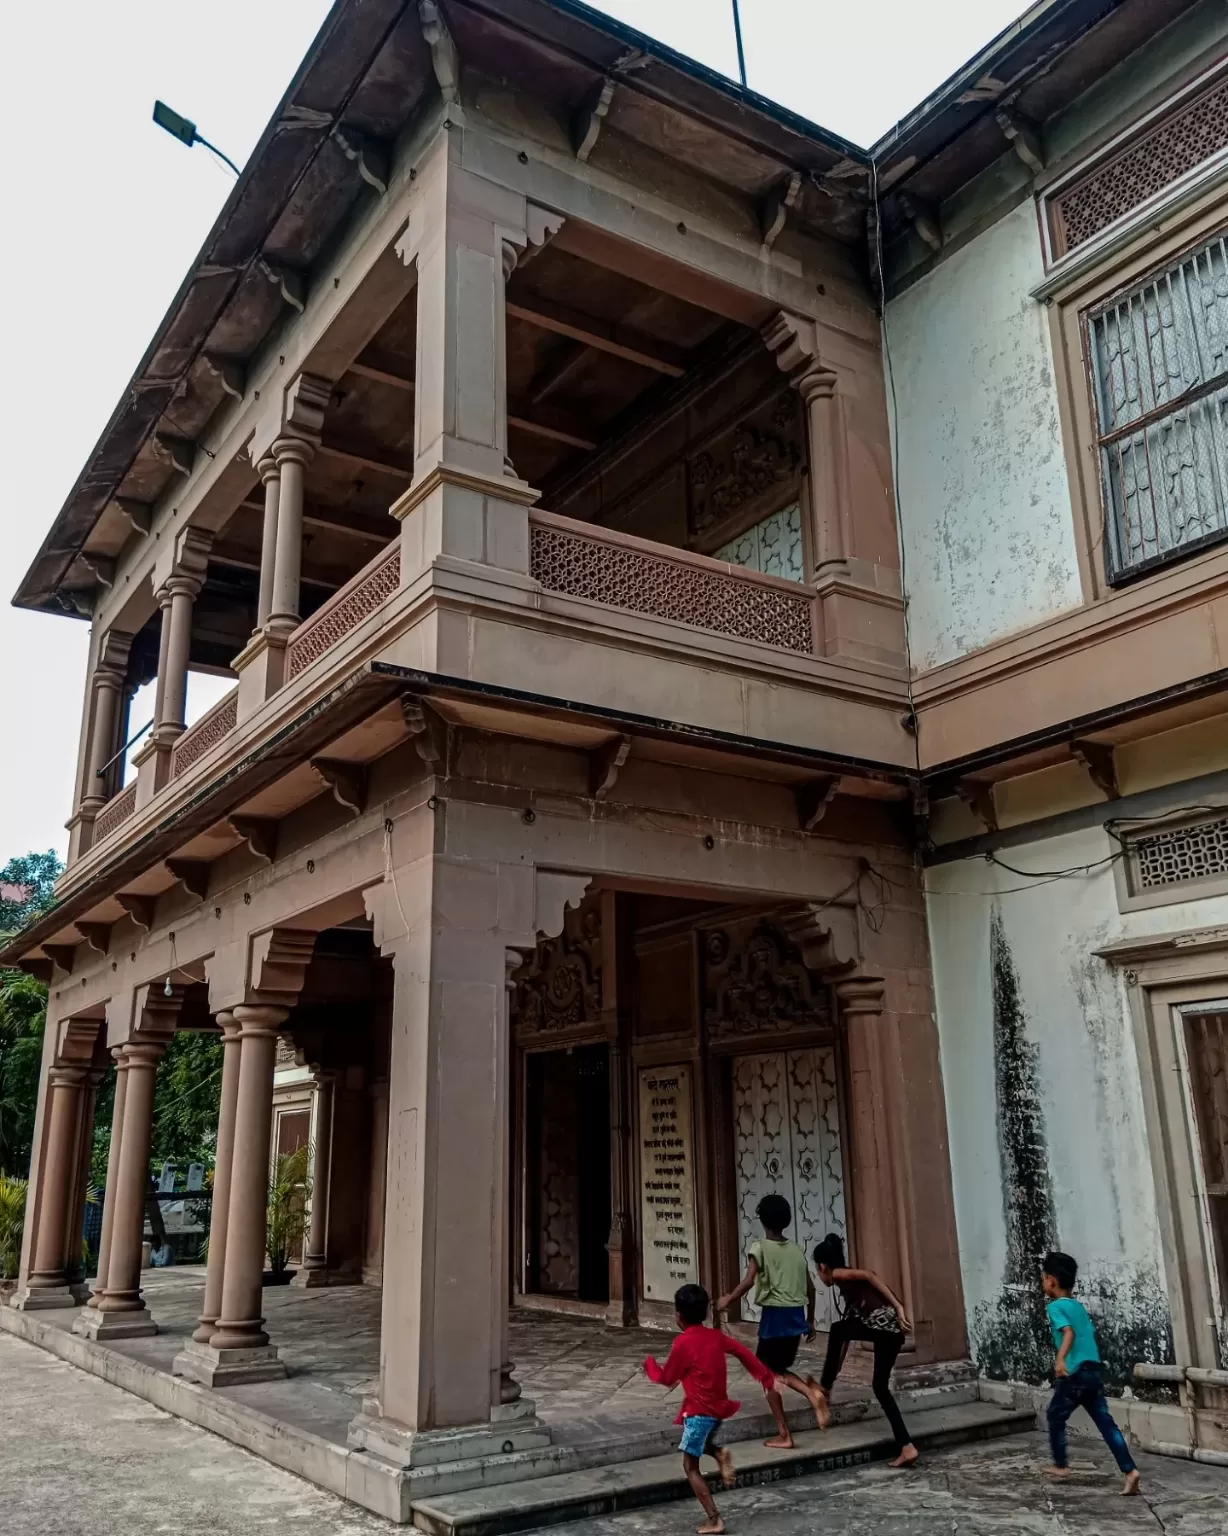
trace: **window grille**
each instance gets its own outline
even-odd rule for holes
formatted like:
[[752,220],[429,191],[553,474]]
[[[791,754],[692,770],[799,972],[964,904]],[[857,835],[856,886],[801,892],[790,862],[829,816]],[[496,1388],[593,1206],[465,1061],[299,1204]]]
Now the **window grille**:
[[1126,843],[1132,888],[1138,892],[1228,875],[1228,814],[1152,833],[1129,834]]
[[1228,252],[1222,234],[1088,316],[1088,331],[1104,501],[1110,581],[1128,577],[1224,538],[1228,529]]
[[796,503],[765,518],[738,537],[713,552],[712,558],[764,573],[800,582],[805,580],[800,509]]

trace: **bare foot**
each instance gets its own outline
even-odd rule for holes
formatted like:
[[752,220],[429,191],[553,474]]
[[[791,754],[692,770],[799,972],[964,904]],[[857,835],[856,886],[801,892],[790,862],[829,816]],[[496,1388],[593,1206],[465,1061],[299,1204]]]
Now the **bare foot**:
[[903,1469],[913,1465],[919,1460],[919,1453],[914,1445],[910,1444],[902,1449],[898,1456],[888,1463],[890,1467],[896,1469]]
[[1069,1468],[1060,1468],[1056,1466],[1051,1466],[1046,1469],[1046,1475],[1052,1479],[1059,1480],[1063,1480],[1067,1479],[1071,1476],[1071,1472]]
[[1122,1492],[1122,1496],[1138,1496],[1140,1492],[1141,1473],[1136,1469],[1126,1475]]
[[732,1489],[736,1484],[736,1474],[731,1453],[728,1449],[720,1448],[715,1452],[722,1483],[726,1488]]
[[698,1536],[724,1536],[726,1528],[722,1519],[719,1516],[713,1520],[707,1520],[696,1528]]
[[765,1447],[777,1449],[791,1449],[795,1448],[795,1443],[792,1436],[778,1435],[764,1442]]
[[807,1396],[815,1413],[818,1426],[820,1430],[825,1430],[830,1427],[831,1418],[829,1398],[825,1390],[810,1377],[805,1382]]

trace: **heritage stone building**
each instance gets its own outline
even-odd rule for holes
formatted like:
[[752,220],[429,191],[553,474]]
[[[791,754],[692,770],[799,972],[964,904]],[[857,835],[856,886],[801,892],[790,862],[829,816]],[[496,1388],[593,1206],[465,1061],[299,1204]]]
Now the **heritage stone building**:
[[[1223,428],[1228,22],[1211,0],[1041,4],[868,153],[567,0],[338,0],[18,593],[21,605],[89,617],[93,631],[68,865],[57,906],[4,952],[50,980],[49,1023],[18,1309],[82,1306],[76,1329],[101,1342],[154,1330],[138,1270],[154,1074],[175,1029],[220,1030],[225,1059],[204,1315],[175,1369],[213,1387],[284,1372],[260,1302],[268,1154],[310,1141],[316,1172],[302,1283],[384,1285],[379,1382],[349,1440],[394,1467],[532,1450],[547,1438],[508,1358],[508,1307],[563,1309],[614,1325],[670,1320],[677,1283],[732,1284],[763,1193],[786,1192],[807,1245],[830,1229],[899,1289],[916,1324],[908,1364],[976,1361],[990,1376],[1039,1379],[1033,1291],[1038,1250],[1058,1242],[1085,1258],[1120,1374],[1141,1361],[1176,1384],[1186,1406],[1133,1425],[1153,1441],[1224,1441],[1225,1050],[1228,703],[1217,638],[1228,571],[1228,445]],[[96,1085],[113,1061],[118,1078],[99,1272],[88,1301],[73,1267]],[[123,783],[129,700],[156,678],[155,726]],[[218,706],[186,724],[189,671],[234,677]]]

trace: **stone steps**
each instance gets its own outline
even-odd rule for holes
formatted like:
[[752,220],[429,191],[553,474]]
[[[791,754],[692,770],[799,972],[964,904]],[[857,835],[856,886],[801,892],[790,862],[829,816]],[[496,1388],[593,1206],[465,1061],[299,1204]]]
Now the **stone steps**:
[[[678,1452],[649,1458],[445,1495],[410,1497],[413,1525],[430,1536],[495,1536],[692,1497],[681,1472]],[[735,1450],[739,1486],[751,1486],[819,1472],[834,1471],[891,1457],[892,1443],[885,1422],[876,1415],[820,1433],[813,1429],[798,1435],[794,1451],[770,1450],[760,1442],[740,1444]],[[1035,1429],[1035,1413],[978,1402],[961,1402],[911,1414],[909,1426],[915,1442],[922,1451]]]

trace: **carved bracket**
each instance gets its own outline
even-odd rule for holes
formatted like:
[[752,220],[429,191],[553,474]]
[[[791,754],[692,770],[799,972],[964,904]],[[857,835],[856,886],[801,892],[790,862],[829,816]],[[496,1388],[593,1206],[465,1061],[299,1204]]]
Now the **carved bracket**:
[[597,142],[613,97],[616,82],[611,78],[606,78],[586,104],[576,113],[572,126],[572,140],[576,158],[582,162],[587,162]]
[[418,696],[404,695],[401,699],[403,718],[412,738],[419,757],[429,766],[446,773],[448,736],[449,729],[446,721],[428,704]]
[[1114,750],[1111,745],[1087,740],[1078,740],[1071,743],[1072,755],[1084,765],[1093,783],[1109,800],[1120,799],[1120,790],[1116,771]]
[[824,775],[796,786],[793,791],[801,830],[808,832],[813,831],[823,819],[841,784],[840,775]]
[[106,922],[92,922],[78,919],[75,925],[89,947],[97,953],[105,956],[108,951],[110,937],[113,924]]
[[603,744],[589,753],[589,782],[590,794],[596,799],[604,799],[616,782],[620,770],[626,761],[631,748],[631,737],[624,735],[619,735],[609,742]]
[[988,832],[997,832],[999,829],[992,783],[982,780],[967,778],[959,781],[955,786],[958,797],[967,804]]
[[273,818],[236,815],[229,818],[229,825],[236,835],[246,842],[251,853],[265,862],[272,863],[276,857],[277,821]]
[[209,880],[210,865],[207,860],[178,858],[169,858],[164,861],[167,869],[176,880],[180,882],[188,893],[201,900],[207,895]]
[[249,1001],[259,1004],[294,1007],[303,988],[306,971],[313,957],[317,935],[314,931],[277,928],[255,936],[251,939],[249,973]]
[[72,973],[75,951],[75,945],[44,943],[42,949],[53,965],[67,973]]
[[783,185],[775,189],[764,201],[760,214],[763,247],[770,249],[785,228],[789,211],[795,207],[800,200],[804,180],[801,172],[794,171],[787,178]]
[[156,897],[132,893],[117,893],[114,899],[138,928],[148,932],[153,924],[156,906]]
[[435,0],[419,0],[419,14],[423,36],[430,49],[433,69],[445,103],[450,105],[459,98],[460,60],[458,51]]
[[312,758],[309,764],[333,795],[338,804],[352,816],[359,816],[365,807],[366,791],[366,771],[361,765],[345,761],[325,758]]

